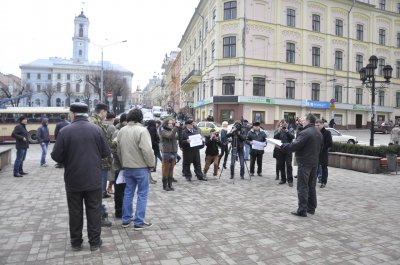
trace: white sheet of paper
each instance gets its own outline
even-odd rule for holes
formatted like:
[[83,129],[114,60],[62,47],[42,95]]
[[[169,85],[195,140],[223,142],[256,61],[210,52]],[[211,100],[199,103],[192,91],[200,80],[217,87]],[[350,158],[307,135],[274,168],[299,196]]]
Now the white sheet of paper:
[[283,145],[282,144],[281,140],[270,138],[265,139],[268,141],[266,142],[268,142],[275,145],[279,146]]
[[265,146],[266,148],[266,143],[264,142],[257,141],[253,140],[252,143],[252,149],[257,150],[264,150]]
[[124,174],[124,170],[120,170],[116,181],[116,184],[120,184],[125,183],[125,179],[123,175]]
[[202,139],[200,134],[194,134],[196,135],[192,135],[188,137],[190,141],[190,147],[193,147],[202,145],[203,143]]

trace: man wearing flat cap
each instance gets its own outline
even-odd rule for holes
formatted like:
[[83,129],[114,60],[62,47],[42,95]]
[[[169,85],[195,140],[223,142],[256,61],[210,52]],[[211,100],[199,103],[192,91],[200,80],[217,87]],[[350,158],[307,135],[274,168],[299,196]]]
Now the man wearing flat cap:
[[256,141],[265,146],[267,145],[266,140],[267,136],[268,137],[267,133],[263,130],[261,130],[260,123],[261,122],[254,122],[252,127],[247,135],[246,143],[250,146],[250,175],[254,177],[255,165],[256,160],[257,162],[257,172],[258,176],[262,177],[262,162],[264,151],[264,149],[260,150],[260,149],[253,148],[253,143],[254,145]]
[[[100,127],[106,139],[110,149],[112,148],[112,135],[109,130],[104,121],[107,115],[108,107],[105,103],[98,103],[95,108],[95,113],[90,117],[89,121],[94,124]],[[101,172],[102,184],[103,198],[108,198],[111,196],[107,194],[106,188],[107,186],[107,179],[109,171],[111,170],[112,160],[111,156],[101,159]],[[108,219],[108,214],[105,206],[103,203],[102,208],[102,226],[111,226],[111,222]]]
[[198,129],[194,127],[192,118],[185,121],[186,127],[182,131],[181,136],[179,141],[179,145],[182,150],[183,158],[182,172],[187,181],[191,181],[192,175],[190,168],[190,166],[193,162],[194,167],[194,171],[196,176],[199,180],[207,181],[207,178],[203,174],[201,167],[200,153],[199,150],[203,148],[205,144],[191,147],[190,144],[191,141],[189,137],[200,133]]
[[102,196],[101,159],[110,156],[110,150],[107,142],[101,129],[88,121],[88,106],[83,103],[73,103],[70,107],[72,123],[61,129],[59,133],[51,155],[52,159],[59,163],[63,164],[65,168],[64,177],[69,213],[69,218],[70,234],[72,249],[76,251],[82,249],[83,209],[83,203],[85,204],[85,208],[87,220],[87,228],[90,247],[91,251],[97,250],[101,246],[102,242],[100,237],[101,233],[101,208]]

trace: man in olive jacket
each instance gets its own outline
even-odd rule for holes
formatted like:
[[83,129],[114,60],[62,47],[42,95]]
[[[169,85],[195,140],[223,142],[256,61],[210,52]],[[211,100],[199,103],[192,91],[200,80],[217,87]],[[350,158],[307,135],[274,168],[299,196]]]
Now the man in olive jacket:
[[297,183],[298,201],[298,210],[291,213],[294,215],[303,217],[307,217],[307,213],[314,214],[317,206],[316,188],[316,172],[317,172],[319,156],[323,141],[321,132],[315,127],[316,117],[310,113],[306,117],[304,124],[304,128],[291,143],[283,143],[281,147],[286,151],[295,153],[298,165],[298,179]]
[[87,222],[88,237],[91,251],[97,250],[101,246],[102,242],[100,238],[101,232],[101,208],[102,196],[101,159],[110,156],[110,150],[101,128],[93,124],[88,121],[88,105],[81,103],[73,103],[70,108],[72,115],[73,122],[68,126],[64,127],[59,133],[51,155],[55,161],[64,165],[65,169],[64,176],[68,207],[69,211],[69,220],[71,244],[73,250],[80,250],[82,247],[83,209],[83,203],[85,203]]

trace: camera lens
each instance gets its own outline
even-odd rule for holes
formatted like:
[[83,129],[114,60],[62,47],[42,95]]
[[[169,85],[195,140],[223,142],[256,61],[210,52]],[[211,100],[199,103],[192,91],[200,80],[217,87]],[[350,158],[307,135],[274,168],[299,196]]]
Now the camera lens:
[[282,127],[283,130],[286,130],[286,127]]

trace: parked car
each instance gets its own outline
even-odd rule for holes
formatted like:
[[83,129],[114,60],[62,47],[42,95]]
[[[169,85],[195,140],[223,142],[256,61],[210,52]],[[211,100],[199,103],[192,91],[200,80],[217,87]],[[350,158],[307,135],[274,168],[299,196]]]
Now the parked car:
[[160,119],[164,119],[168,117],[168,116],[172,116],[170,114],[169,115],[167,111],[162,111],[160,117]]
[[386,134],[390,133],[394,126],[394,123],[389,121],[390,122],[380,122],[378,121],[376,125],[375,123],[374,129],[374,133],[379,132]]
[[333,142],[347,143],[352,144],[357,144],[358,142],[357,138],[354,136],[349,135],[345,135],[336,130],[337,129],[331,128],[324,128],[327,130],[331,132]]
[[211,129],[215,129],[217,131],[215,132],[220,132],[220,131],[222,128],[221,124],[214,122],[210,122],[205,121],[197,123],[197,127],[198,127],[202,135],[205,135],[209,133]]
[[149,120],[153,120],[154,118],[153,114],[150,112],[144,112],[143,115],[143,121],[145,122]]

